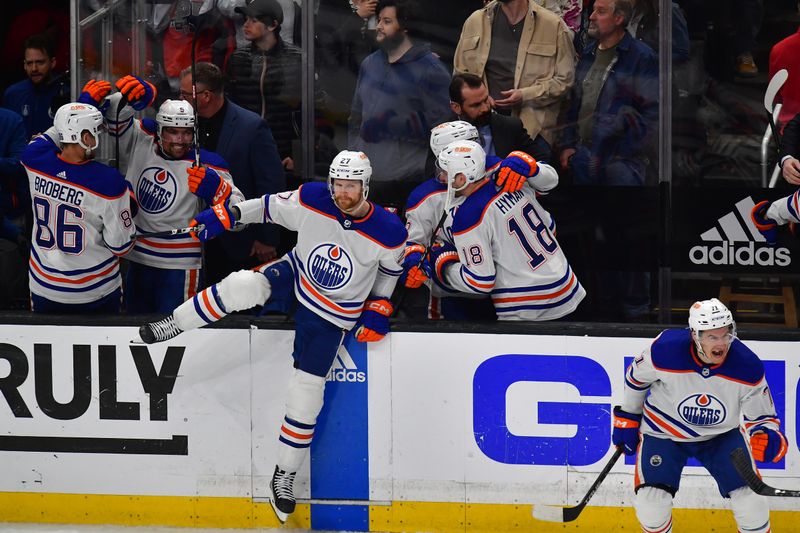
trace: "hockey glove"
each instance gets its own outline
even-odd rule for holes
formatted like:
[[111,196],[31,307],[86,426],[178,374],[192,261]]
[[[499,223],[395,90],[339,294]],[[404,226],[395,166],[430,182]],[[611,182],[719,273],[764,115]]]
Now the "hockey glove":
[[81,103],[88,104],[98,108],[101,112],[105,112],[109,105],[109,102],[104,102],[104,100],[111,90],[111,86],[110,82],[103,80],[96,80],[92,79],[85,84],[77,101]]
[[616,406],[614,409],[612,437],[612,443],[616,446],[621,447],[626,455],[635,455],[639,442],[639,428],[642,415],[630,413],[622,410],[620,406]]
[[445,242],[438,242],[433,245],[429,251],[429,261],[432,273],[432,277],[435,282],[445,288],[450,288],[445,279],[446,270],[452,265],[459,263],[459,257],[455,248],[452,244]]
[[389,318],[393,312],[393,307],[390,301],[386,298],[368,300],[365,303],[364,310],[356,326],[356,332],[355,337],[358,342],[373,342],[381,340],[390,330]]
[[764,237],[770,246],[774,246],[777,241],[777,225],[776,221],[767,217],[767,211],[771,204],[771,202],[765,200],[756,204],[751,211],[751,218],[757,229]]
[[157,95],[156,88],[151,83],[147,82],[136,76],[128,75],[116,81],[115,87],[123,94],[133,109],[138,110],[144,109],[153,103]]
[[198,214],[190,223],[190,227],[200,227],[198,231],[191,233],[193,238],[202,242],[205,242],[230,229],[236,221],[236,217],[227,202],[214,205]]
[[425,247],[419,244],[412,243],[405,248],[403,265],[403,273],[400,278],[400,282],[404,284],[407,288],[419,288],[424,282],[430,278],[430,265],[427,258]]
[[220,177],[220,175],[213,169],[202,166],[196,167],[187,167],[189,189],[195,195],[205,200],[208,205],[215,205],[227,201],[231,194],[232,190],[230,184]]
[[497,175],[496,182],[503,192],[516,192],[520,190],[528,177],[535,175],[538,171],[537,161],[527,153],[520,151],[512,151],[501,163]]
[[762,427],[757,427],[752,430],[750,438],[750,444],[753,456],[757,461],[764,462],[771,462],[776,463],[782,459],[786,454],[788,450],[788,446],[787,441],[784,435],[778,431]]

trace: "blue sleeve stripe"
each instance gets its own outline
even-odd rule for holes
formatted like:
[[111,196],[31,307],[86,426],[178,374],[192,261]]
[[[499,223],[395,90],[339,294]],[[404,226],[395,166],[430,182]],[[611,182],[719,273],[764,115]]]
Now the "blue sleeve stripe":
[[558,301],[546,304],[530,304],[510,307],[495,305],[496,311],[498,314],[522,310],[539,310],[556,308],[565,304],[570,301],[581,286],[580,283],[576,283],[572,291],[564,298]]
[[464,267],[464,272],[472,278],[476,280],[477,281],[483,281],[492,282],[494,281],[496,277],[495,275],[485,276],[480,276],[474,273],[468,269],[469,268]]
[[515,293],[524,292],[540,291],[549,290],[562,285],[569,280],[572,273],[571,269],[568,265],[565,273],[563,277],[556,281],[551,283],[540,285],[536,285],[525,287],[498,289],[492,291],[493,294]]
[[403,273],[403,269],[397,270],[391,270],[379,265],[378,270],[383,273],[392,276],[399,276]]
[[625,382],[626,385],[631,388],[638,391],[645,391],[649,389],[651,385],[647,385],[643,386],[637,385],[632,382],[626,377]]
[[192,298],[193,305],[195,310],[202,320],[209,324],[213,322],[213,321],[209,319],[202,309],[197,295]]
[[137,252],[148,255],[156,257],[167,258],[201,258],[201,252],[187,253],[166,253],[156,252],[143,247],[137,245],[134,248]]

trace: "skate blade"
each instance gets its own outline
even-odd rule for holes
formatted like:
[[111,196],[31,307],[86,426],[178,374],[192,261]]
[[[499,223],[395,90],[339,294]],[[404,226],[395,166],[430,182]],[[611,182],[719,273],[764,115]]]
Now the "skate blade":
[[144,345],[148,344],[144,342],[141,338],[137,336],[136,338],[130,340],[129,343],[129,344],[140,345]]
[[273,498],[270,498],[270,503],[277,517],[281,523],[282,524],[284,524],[288,518],[289,514],[283,512],[279,510]]
[[547,505],[534,505],[532,511],[532,516],[539,520],[553,522],[564,522],[564,509],[563,507]]

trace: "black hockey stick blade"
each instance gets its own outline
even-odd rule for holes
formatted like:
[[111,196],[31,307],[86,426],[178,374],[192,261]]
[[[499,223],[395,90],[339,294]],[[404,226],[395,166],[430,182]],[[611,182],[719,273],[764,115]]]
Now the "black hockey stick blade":
[[576,520],[615,464],[623,453],[622,448],[618,447],[603,469],[578,505],[573,507],[565,507],[545,505],[534,505],[532,511],[532,516],[539,520],[554,522],[570,522]]
[[734,467],[739,474],[753,491],[758,494],[771,497],[800,497],[800,490],[781,489],[772,487],[766,484],[758,475],[753,468],[749,454],[743,448],[737,448],[731,452],[730,456]]
[[142,237],[165,237],[177,235],[182,235],[192,233],[196,233],[204,229],[204,225],[197,225],[199,226],[194,226],[179,228],[157,232],[145,232],[137,233],[136,236],[137,238]]

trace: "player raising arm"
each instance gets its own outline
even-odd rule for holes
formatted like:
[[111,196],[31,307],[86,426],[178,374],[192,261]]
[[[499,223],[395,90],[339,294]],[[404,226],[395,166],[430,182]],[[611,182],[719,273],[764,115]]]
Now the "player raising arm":
[[713,476],[723,497],[729,498],[739,531],[762,533],[770,531],[769,505],[766,498],[753,492],[732,466],[729,454],[738,447],[746,450],[759,462],[777,462],[786,454],[787,446],[765,377],[764,367],[758,356],[736,338],[736,327],[732,314],[718,299],[695,302],[689,312],[689,329],[673,329],[662,332],[647,349],[631,363],[626,372],[623,403],[614,409],[613,444],[622,447],[627,456],[637,454],[634,504],[638,520],[645,532],[672,532],[672,500],[679,488],[682,469],[690,457],[696,458]]
[[325,380],[346,332],[354,328],[360,342],[380,341],[388,332],[392,307],[389,298],[402,271],[400,263],[407,233],[397,216],[367,200],[372,166],[363,152],[342,151],[332,161],[327,183],[308,182],[296,190],[245,201],[232,207],[221,203],[199,214],[192,223],[205,226],[196,236],[204,242],[238,223],[276,223],[299,233],[295,248],[283,257],[254,271],[243,270],[231,274],[178,307],[168,319],[142,326],[139,333],[145,342],[164,341],[186,330],[203,326],[220,319],[229,313],[269,302],[286,307],[285,300],[294,296],[298,305],[295,315],[294,370],[290,381],[284,422],[280,432],[278,460],[271,483],[273,509],[283,522],[294,510],[293,480],[312,441],[317,417],[322,408]]

